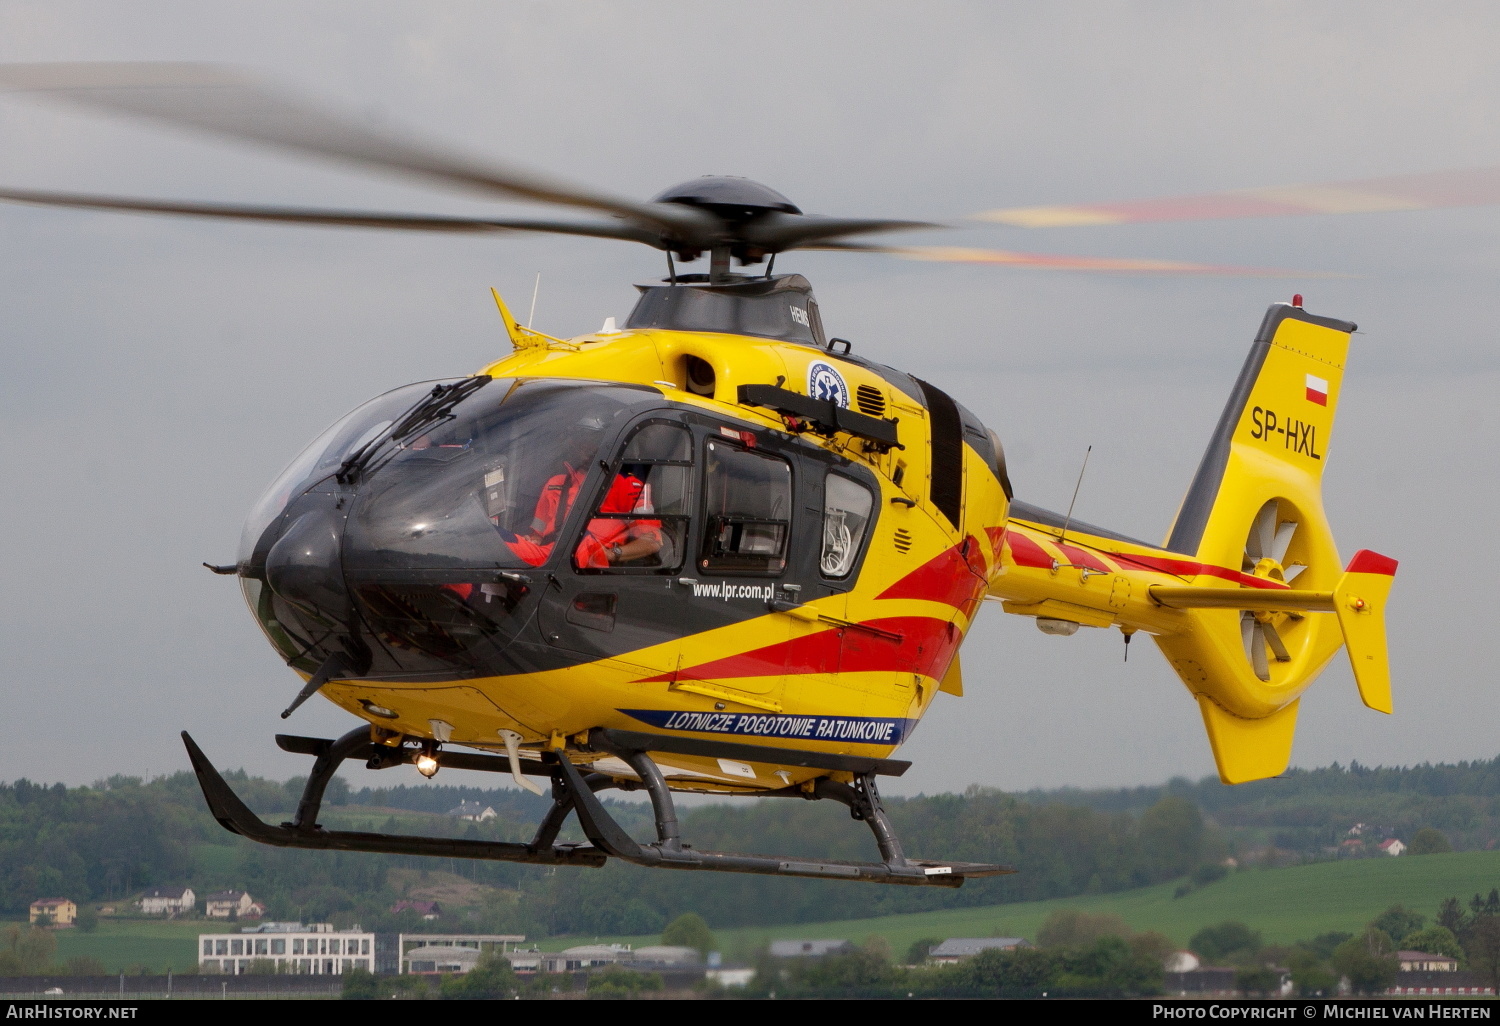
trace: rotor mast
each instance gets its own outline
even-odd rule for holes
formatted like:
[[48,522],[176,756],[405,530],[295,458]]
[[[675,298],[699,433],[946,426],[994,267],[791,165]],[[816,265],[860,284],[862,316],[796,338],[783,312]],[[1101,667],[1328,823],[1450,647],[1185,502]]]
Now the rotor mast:
[[711,285],[719,285],[728,283],[731,279],[731,260],[732,248],[729,243],[717,243],[711,247],[709,280]]

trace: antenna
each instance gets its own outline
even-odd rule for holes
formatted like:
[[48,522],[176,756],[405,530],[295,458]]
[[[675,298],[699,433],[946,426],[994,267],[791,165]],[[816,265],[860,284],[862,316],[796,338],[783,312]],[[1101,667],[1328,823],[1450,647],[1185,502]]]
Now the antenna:
[[530,329],[533,323],[540,283],[541,272],[537,272],[528,320],[526,327]]
[[1090,444],[1086,451],[1085,458],[1082,465],[1068,509],[1059,539],[1059,544],[1065,541],[1066,532],[1070,524],[1073,511],[1092,448]]

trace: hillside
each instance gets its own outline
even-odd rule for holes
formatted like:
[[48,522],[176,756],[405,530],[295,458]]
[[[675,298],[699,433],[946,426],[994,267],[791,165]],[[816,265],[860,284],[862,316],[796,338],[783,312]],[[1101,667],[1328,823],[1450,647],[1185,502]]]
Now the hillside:
[[[747,959],[772,938],[842,938],[857,941],[882,935],[899,954],[919,938],[1006,935],[1034,938],[1046,917],[1062,907],[1118,915],[1135,931],[1160,931],[1180,946],[1204,926],[1234,919],[1260,931],[1268,943],[1289,943],[1333,931],[1354,932],[1394,903],[1432,917],[1441,899],[1455,895],[1462,900],[1500,885],[1500,852],[1470,852],[1414,857],[1353,860],[1274,869],[1244,871],[1175,899],[1173,883],[1106,895],[1093,895],[868,918],[714,930],[721,948],[732,957]],[[113,972],[142,964],[158,969],[191,965],[197,932],[224,929],[223,924],[105,921],[95,935],[66,930],[58,934],[58,956],[92,955]],[[599,939],[636,944],[658,943],[658,933],[603,936]],[[543,941],[542,947],[554,951],[595,937],[559,936]],[[433,873],[435,887],[453,889],[459,877]]]
[[[858,941],[873,935],[887,937],[893,951],[904,952],[914,940],[929,937],[1024,936],[1032,939],[1049,914],[1063,907],[1118,915],[1135,931],[1158,931],[1182,946],[1201,927],[1234,919],[1262,932],[1267,943],[1289,943],[1331,931],[1356,932],[1392,904],[1402,904],[1432,919],[1441,900],[1454,895],[1462,901],[1500,885],[1500,852],[1474,852],[1414,857],[1353,860],[1236,873],[1175,900],[1173,885],[1167,884],[1118,893],[860,919],[801,924],[791,928],[750,928],[715,931],[726,951],[749,952],[773,938],[842,938]],[[631,944],[651,942],[644,937],[624,939]]]
[[[992,918],[992,907],[1024,908],[1061,899],[1142,901],[1166,884],[1166,916],[1196,918],[1195,903],[1245,887],[1254,873],[1240,873],[1173,901],[1184,877],[1212,880],[1228,855],[1253,866],[1293,866],[1371,852],[1373,840],[1390,834],[1410,841],[1421,828],[1436,828],[1452,847],[1479,857],[1500,840],[1500,763],[1496,761],[1402,768],[1328,767],[1231,789],[1212,781],[1172,781],[1157,788],[1012,794],[978,787],[956,794],[889,799],[887,806],[912,855],[1006,863],[1019,872],[954,890],[850,885],[840,882],[656,871],[614,863],[599,871],[549,871],[535,867],[363,854],[270,849],[228,834],[208,816],[191,774],[149,780],[118,777],[79,789],[20,781],[0,787],[0,914],[15,919],[35,897],[59,895],[94,904],[127,902],[147,886],[188,884],[201,894],[228,886],[248,889],[274,919],[321,921],[392,931],[420,926],[414,913],[393,914],[394,902],[434,891],[422,874],[449,873],[440,928],[524,933],[532,937],[653,934],[682,912],[697,911],[717,930],[764,928],[784,932],[833,921],[964,913]],[[512,789],[408,785],[355,792],[337,780],[321,818],[332,827],[512,840],[528,836],[546,801]],[[869,833],[833,803],[765,800],[695,807],[682,814],[685,837],[704,848],[857,859],[875,858]],[[270,781],[236,773],[233,782],[255,810],[273,821],[287,818],[302,783]],[[642,837],[650,831],[646,806],[607,799],[628,830]],[[497,817],[483,824],[460,822],[446,813],[465,799],[494,807]],[[1474,878],[1452,892],[1496,886]],[[1319,871],[1360,873],[1340,862]],[[1348,836],[1356,822],[1367,825],[1358,838]]]

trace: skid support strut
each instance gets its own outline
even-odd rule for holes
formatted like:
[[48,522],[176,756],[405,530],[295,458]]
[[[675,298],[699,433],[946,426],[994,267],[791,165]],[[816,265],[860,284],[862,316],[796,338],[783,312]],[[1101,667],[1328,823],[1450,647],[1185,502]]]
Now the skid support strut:
[[[455,857],[550,865],[601,867],[610,857],[652,867],[957,887],[968,877],[997,875],[1013,871],[999,865],[908,859],[881,802],[875,780],[876,772],[904,770],[905,764],[740,745],[724,745],[740,758],[759,756],[771,764],[810,765],[838,761],[832,768],[852,776],[850,785],[820,777],[811,792],[792,787],[759,792],[762,796],[836,800],[848,807],[853,818],[866,823],[874,835],[882,861],[871,863],[696,850],[683,841],[670,789],[650,751],[707,743],[635,733],[599,730],[591,733],[589,749],[621,758],[639,778],[640,784],[581,769],[562,752],[522,753],[522,772],[551,778],[553,800],[529,843],[499,842],[327,830],[317,821],[326,787],[344,760],[359,759],[373,770],[411,762],[423,748],[372,742],[369,728],[363,726],[336,740],[277,735],[279,747],[316,758],[293,820],[276,826],[263,822],[237,796],[192,739],[182,735],[210,811],[227,830],[273,846]],[[613,818],[595,793],[611,787],[644,788],[652,801],[656,838],[647,844],[636,841]],[[439,766],[512,774],[512,762],[506,757],[438,751]],[[557,838],[570,813],[575,814],[589,843],[558,843]]]

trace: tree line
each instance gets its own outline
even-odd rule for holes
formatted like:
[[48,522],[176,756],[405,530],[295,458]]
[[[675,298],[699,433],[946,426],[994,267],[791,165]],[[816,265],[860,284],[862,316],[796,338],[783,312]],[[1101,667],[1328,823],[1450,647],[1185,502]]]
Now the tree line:
[[[454,914],[444,926],[542,935],[654,933],[685,912],[698,912],[716,926],[775,925],[1111,892],[1177,879],[1211,881],[1236,843],[1233,824],[1267,817],[1289,830],[1313,820],[1330,832],[1344,829],[1349,812],[1334,812],[1340,802],[1365,802],[1375,823],[1404,809],[1413,824],[1463,803],[1472,813],[1459,827],[1442,831],[1460,846],[1478,846],[1500,811],[1500,760],[1398,770],[1330,767],[1229,790],[1213,781],[1176,781],[1155,789],[1010,793],[975,786],[959,794],[887,799],[886,805],[912,856],[1010,864],[1016,874],[971,882],[961,889],[878,887],[837,882],[646,870],[616,862],[595,872],[357,853],[271,849],[229,834],[208,816],[193,775],[183,772],[149,781],[120,776],[76,789],[21,780],[0,786],[0,913],[19,918],[36,898],[62,896],[81,903],[122,903],[149,886],[190,885],[199,893],[232,886],[249,890],[273,918],[408,931],[421,925],[416,912],[391,913],[411,870],[447,870],[490,888],[483,905]],[[338,777],[328,789],[327,819],[359,813],[379,829],[501,840],[526,838],[548,802],[519,790],[429,785],[352,789]],[[702,848],[811,857],[877,859],[869,831],[835,803],[766,798],[683,810],[684,836]],[[253,810],[270,817],[292,812],[303,780],[281,782],[227,773]],[[637,837],[649,835],[649,810],[639,803],[608,799],[611,809]],[[445,813],[464,800],[493,808],[497,817],[481,824],[415,813]]]

